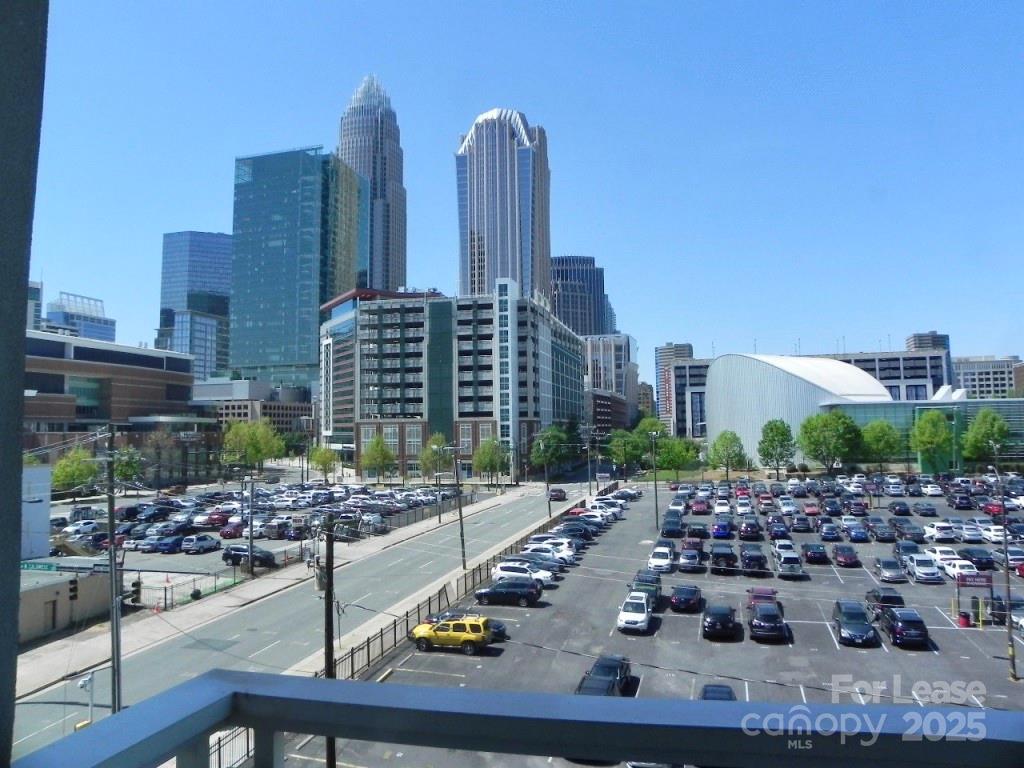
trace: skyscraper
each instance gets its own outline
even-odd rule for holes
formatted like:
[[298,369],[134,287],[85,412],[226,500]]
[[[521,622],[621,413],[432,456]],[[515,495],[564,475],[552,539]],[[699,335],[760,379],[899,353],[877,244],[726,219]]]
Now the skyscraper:
[[114,342],[116,338],[116,320],[106,317],[103,300],[65,292],[60,292],[58,301],[49,303],[47,307],[47,319],[49,323],[72,328],[83,338],[90,338],[102,341]]
[[611,310],[605,290],[604,269],[596,266],[593,256],[566,256],[551,257],[551,285],[553,309],[557,317],[579,335],[584,336],[610,334],[615,332],[614,314]]
[[508,279],[517,282],[523,296],[551,296],[550,217],[549,193],[550,181],[545,130],[539,126],[530,127],[523,113],[506,109],[495,109],[478,116],[468,134],[462,137],[456,158],[460,243],[460,295],[494,294],[497,280]]
[[354,94],[341,120],[337,155],[343,164],[368,181],[369,188],[368,211],[368,264],[364,267],[339,272],[340,293],[355,288],[372,288],[380,290],[395,290],[406,284],[406,191],[403,184],[403,155],[397,118],[387,94],[373,75],[365,78]]
[[254,378],[288,386],[314,387],[318,373],[320,305],[333,296],[335,275],[332,209],[337,203],[336,187],[331,182],[334,169],[333,156],[325,156],[320,146],[236,159],[235,167],[232,272],[230,310],[230,367],[244,378]]
[[229,303],[232,269],[232,238],[230,234],[187,231],[163,234],[160,320],[154,347],[194,355],[193,372],[197,380],[203,380],[228,369]]
[[670,431],[670,434],[675,434],[675,412],[673,388],[673,366],[677,363],[693,358],[693,349],[692,344],[686,343],[671,343],[655,348],[656,392],[657,416]]

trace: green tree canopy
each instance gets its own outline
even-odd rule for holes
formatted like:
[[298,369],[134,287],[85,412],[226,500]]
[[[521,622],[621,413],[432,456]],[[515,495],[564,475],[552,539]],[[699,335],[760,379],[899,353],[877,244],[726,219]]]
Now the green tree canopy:
[[711,466],[720,467],[725,469],[727,480],[731,470],[746,464],[747,458],[740,438],[734,431],[726,430],[718,435],[712,444],[709,451],[708,460]]
[[642,417],[636,427],[632,430],[633,434],[640,438],[646,442],[650,443],[650,433],[657,433],[659,439],[662,437],[668,436],[668,432],[664,424],[658,418],[651,416]]
[[675,471],[677,480],[680,471],[693,464],[697,459],[699,452],[698,446],[691,440],[683,438],[668,437],[657,441],[657,467]]
[[364,448],[360,457],[360,466],[363,471],[374,471],[379,481],[395,466],[396,460],[395,453],[387,446],[382,435],[378,434]]
[[496,439],[492,438],[481,442],[473,456],[472,463],[473,469],[476,474],[489,476],[492,482],[494,476],[505,468],[507,461],[504,447]]
[[566,433],[562,428],[556,425],[552,425],[534,435],[530,453],[530,463],[533,467],[554,466],[565,460],[570,454],[567,446],[568,440]]
[[953,447],[953,434],[945,414],[937,409],[928,409],[918,417],[911,430],[909,442],[910,448],[921,456],[922,469],[933,472],[944,470],[948,465],[948,459]]
[[452,464],[452,458],[442,450],[447,444],[447,440],[444,434],[439,432],[431,435],[428,439],[419,457],[420,471],[426,477],[432,477]]
[[1009,438],[1009,427],[1005,419],[993,409],[988,407],[980,409],[963,436],[962,447],[964,458],[978,462],[994,460],[999,456],[1003,454]]
[[285,455],[285,443],[269,420],[264,419],[257,422],[247,421],[233,421],[227,425],[224,440],[224,449],[233,460],[262,470],[264,461],[270,458],[277,458]]
[[115,451],[114,458],[114,478],[122,483],[130,482],[138,479],[142,471],[142,456],[140,452],[130,446],[121,450]]
[[899,433],[891,423],[883,419],[877,419],[864,426],[862,430],[863,454],[866,461],[877,463],[881,469],[882,464],[895,460],[899,455],[903,446],[903,442]]
[[650,444],[649,437],[641,440],[636,432],[621,430],[614,430],[610,433],[607,445],[607,453],[611,460],[623,470],[630,464],[639,462],[649,448]]
[[758,444],[758,455],[763,465],[774,469],[776,473],[776,479],[779,480],[781,468],[790,465],[796,453],[796,443],[789,424],[780,419],[773,419],[764,424],[762,430],[762,436]]
[[35,454],[27,453],[23,453],[23,466],[36,466],[41,464],[40,459]]
[[810,416],[801,425],[798,444],[805,455],[822,464],[826,472],[831,474],[837,466],[857,455],[861,442],[861,432],[851,417],[839,410],[832,410],[825,413]]
[[329,475],[334,472],[337,465],[338,459],[336,452],[330,448],[325,446],[318,446],[311,451],[309,459],[312,466],[321,471],[325,481]]
[[52,485],[57,490],[68,490],[91,483],[97,475],[97,465],[92,459],[92,455],[85,448],[77,447],[65,453],[55,464],[52,475]]

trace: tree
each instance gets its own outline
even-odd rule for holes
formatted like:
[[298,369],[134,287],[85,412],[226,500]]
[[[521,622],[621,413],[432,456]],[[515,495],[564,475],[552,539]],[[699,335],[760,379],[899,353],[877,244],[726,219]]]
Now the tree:
[[568,442],[566,433],[560,426],[552,425],[534,435],[530,453],[530,463],[533,467],[556,466],[565,460],[569,454],[567,447]]
[[489,476],[489,483],[493,484],[494,475],[500,472],[506,465],[505,449],[496,439],[492,438],[481,442],[473,456],[472,463],[474,473]]
[[747,460],[741,440],[735,432],[729,430],[725,430],[717,436],[710,448],[708,459],[710,465],[725,468],[726,478],[728,481],[730,470],[745,465]]
[[[139,451],[130,447],[115,452],[114,457],[114,476],[116,480],[123,484],[137,481],[142,472],[142,456]],[[127,487],[124,490],[127,495]]]
[[864,458],[871,462],[877,463],[881,472],[881,465],[896,458],[903,447],[903,441],[899,433],[891,423],[883,419],[877,419],[864,426],[862,433]]
[[953,446],[953,434],[945,414],[938,409],[927,409],[915,422],[910,432],[909,444],[911,449],[921,456],[922,470],[933,472],[944,470],[948,465],[948,459]]
[[780,477],[780,470],[791,463],[796,453],[796,443],[789,424],[780,419],[773,419],[763,425],[761,439],[758,444],[758,454],[762,464],[775,470],[777,481]]
[[419,456],[420,471],[425,476],[432,477],[450,464],[451,460],[441,449],[447,445],[447,440],[444,434],[438,432],[431,435]]
[[326,482],[328,475],[335,471],[337,464],[337,454],[331,448],[324,446],[318,446],[311,451],[309,459],[310,464],[322,472]]
[[387,446],[382,435],[378,434],[369,442],[362,452],[360,466],[363,471],[374,470],[379,482],[394,466],[396,461],[395,453]]
[[74,489],[92,482],[97,474],[97,465],[92,460],[91,454],[84,448],[78,447],[70,450],[56,462],[52,475],[52,486],[58,490],[67,490]]
[[23,453],[23,466],[36,466],[41,464],[40,460],[35,454],[27,453]]
[[841,466],[842,462],[855,456],[860,448],[861,440],[861,432],[851,417],[839,410],[832,410],[825,413],[817,414],[807,418],[801,425],[798,441],[799,446],[805,455],[821,463],[827,473],[831,474],[836,466]]
[[678,479],[680,470],[687,468],[697,459],[699,452],[697,445],[690,439],[670,437],[658,441],[657,448],[657,467],[675,471],[676,479]]
[[964,457],[969,460],[981,462],[990,460],[997,461],[1009,439],[1009,427],[1005,419],[993,409],[988,407],[980,409],[964,434],[962,448]]
[[610,457],[615,464],[621,467],[624,473],[628,465],[638,462],[642,458],[649,443],[649,439],[642,441],[638,438],[636,433],[620,429],[610,432],[607,449]]
[[277,458],[285,455],[285,443],[268,419],[256,422],[246,421],[234,421],[227,424],[223,448],[239,462],[262,471],[264,460],[271,458]]

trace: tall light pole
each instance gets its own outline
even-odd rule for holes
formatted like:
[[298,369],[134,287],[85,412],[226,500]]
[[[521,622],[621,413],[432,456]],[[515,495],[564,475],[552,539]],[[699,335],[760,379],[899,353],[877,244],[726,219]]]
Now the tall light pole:
[[458,445],[452,447],[452,451],[455,475],[457,504],[458,508],[459,524],[460,540],[462,564],[463,570],[467,570],[466,551],[464,529],[462,498],[458,450]]
[[656,450],[659,433],[654,431],[648,433],[651,440],[652,450],[652,462],[654,474],[654,490],[655,512],[656,528],[660,530],[658,495],[657,474],[657,455]]
[[[1004,560],[1005,594],[1003,609],[1004,609],[1004,621],[1007,631],[1007,654],[1009,662],[1009,680],[1016,682],[1018,678],[1016,667],[1013,631],[1010,575],[1009,544],[1009,533],[1006,516],[1005,500],[1001,488],[1001,478],[997,466],[989,466],[989,470],[996,474],[996,491],[999,496],[1001,511],[1003,538],[1002,544]],[[998,444],[994,441],[990,441],[995,460],[998,465]]]
[[552,517],[551,498],[549,480],[547,447],[545,442],[542,438],[539,442],[544,461],[545,483],[545,490],[547,501],[548,517]]
[[121,609],[121,583],[118,576],[117,548],[115,544],[115,435],[114,426],[111,422],[108,427],[108,440],[106,461],[108,561],[110,585],[111,691],[111,714],[117,714],[122,708],[121,657],[121,631],[120,627]]

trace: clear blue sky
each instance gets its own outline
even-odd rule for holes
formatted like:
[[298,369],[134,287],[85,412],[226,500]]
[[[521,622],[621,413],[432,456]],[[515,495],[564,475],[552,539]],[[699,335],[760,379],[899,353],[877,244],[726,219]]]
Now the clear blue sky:
[[335,147],[339,117],[363,75],[375,72],[389,91],[401,125],[408,202],[409,284],[454,292],[457,284],[457,224],[453,152],[476,115],[495,106],[519,109],[549,132],[553,254],[592,254],[603,267],[621,328],[640,342],[642,379],[652,380],[654,345],[690,340],[699,356],[751,350],[780,353],[849,350],[901,349],[907,333],[935,329],[953,334],[954,354],[1020,354],[1024,229],[1024,69],[1020,52],[1024,15],[1016,2],[966,3],[687,3],[87,2],[52,0],[43,134],[31,275],[45,281],[45,300],[64,290],[103,298],[123,343],[152,342],[157,324],[162,233],[185,229],[231,232],[234,157],[313,144]]

